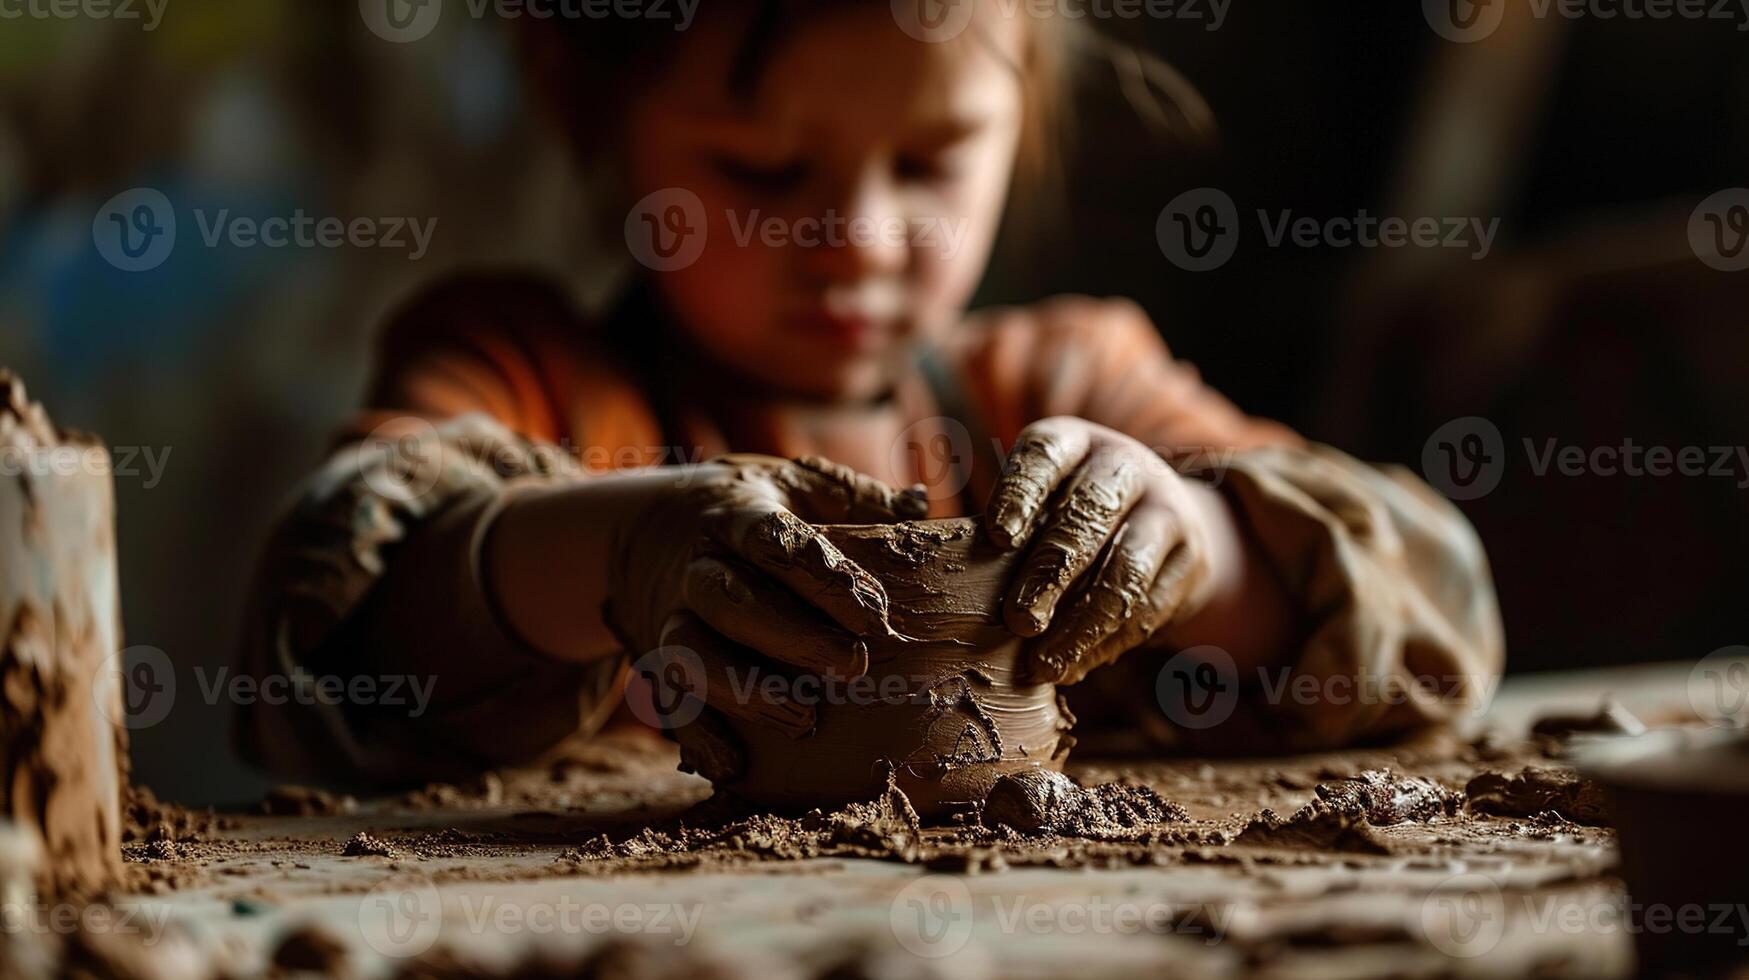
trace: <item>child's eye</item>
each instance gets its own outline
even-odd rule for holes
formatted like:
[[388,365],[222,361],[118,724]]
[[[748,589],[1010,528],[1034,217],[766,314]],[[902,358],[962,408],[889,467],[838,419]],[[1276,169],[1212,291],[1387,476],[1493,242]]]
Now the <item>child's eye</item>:
[[713,157],[712,165],[721,176],[746,188],[771,193],[779,193],[791,190],[800,185],[807,177],[807,168],[805,162],[799,160],[774,164],[753,163],[722,155]]
[[930,181],[943,180],[952,176],[952,168],[944,155],[901,155],[896,159],[895,166],[896,175],[900,180],[919,181]]

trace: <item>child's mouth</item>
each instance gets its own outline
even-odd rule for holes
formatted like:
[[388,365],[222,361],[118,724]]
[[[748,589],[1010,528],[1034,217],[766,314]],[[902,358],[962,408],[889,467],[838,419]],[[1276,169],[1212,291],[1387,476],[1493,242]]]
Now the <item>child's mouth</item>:
[[789,323],[801,333],[834,348],[850,352],[869,352],[884,346],[892,332],[887,323],[867,315],[815,308],[796,313],[789,318]]

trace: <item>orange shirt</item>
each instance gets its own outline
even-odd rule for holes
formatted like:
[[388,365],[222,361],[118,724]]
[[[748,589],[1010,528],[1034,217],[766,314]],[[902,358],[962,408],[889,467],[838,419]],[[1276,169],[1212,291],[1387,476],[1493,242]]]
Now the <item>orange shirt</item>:
[[1075,415],[1127,433],[1169,455],[1300,443],[1281,425],[1248,418],[1203,382],[1193,367],[1173,359],[1146,315],[1130,303],[1066,297],[1029,308],[987,311],[970,317],[930,357],[942,377],[932,379],[921,366],[899,378],[890,398],[880,404],[834,409],[749,394],[749,386],[714,377],[674,349],[643,350],[647,363],[633,364],[605,330],[582,321],[559,291],[539,280],[506,277],[458,280],[433,291],[400,315],[386,332],[371,400],[375,409],[446,417],[481,411],[529,439],[560,445],[592,470],[698,461],[736,450],[788,457],[820,454],[902,487],[921,482],[931,491],[934,516],[952,516],[982,504],[993,483],[996,464],[1027,423],[1054,415]]

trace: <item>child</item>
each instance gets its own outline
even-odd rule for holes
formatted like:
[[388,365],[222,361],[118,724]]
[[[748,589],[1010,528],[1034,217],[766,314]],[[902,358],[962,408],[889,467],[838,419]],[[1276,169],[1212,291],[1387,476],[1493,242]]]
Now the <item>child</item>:
[[[861,638],[890,630],[882,585],[826,545],[809,524],[981,513],[994,542],[1026,553],[1001,615],[1030,645],[1033,674],[1067,685],[1116,660],[1150,678],[1171,651],[1217,646],[1243,676],[1278,665],[1298,676],[1385,685],[1407,696],[1275,699],[1264,726],[1288,746],[1332,745],[1452,718],[1472,706],[1502,663],[1500,629],[1484,555],[1460,514],[1403,471],[1380,472],[1237,410],[1170,355],[1141,310],[1125,302],[1063,297],[1026,308],[963,312],[984,268],[1015,171],[1037,169],[1061,81],[1070,24],[985,1],[959,36],[929,43],[898,29],[890,3],[737,0],[706,6],[686,33],[636,21],[529,24],[529,65],[583,154],[648,214],[651,235],[704,222],[703,243],[687,263],[651,262],[607,316],[581,316],[554,284],[516,274],[454,278],[413,301],[386,328],[369,405],[273,537],[244,639],[247,670],[364,682],[399,676],[431,679],[429,706],[358,694],[251,707],[238,729],[248,755],[289,777],[408,781],[533,760],[569,738],[597,731],[615,705],[627,660],[672,641],[730,668],[777,657],[794,668],[853,677],[867,665]],[[791,230],[842,228],[837,238],[806,244],[735,232],[770,217]],[[964,447],[951,480],[903,448],[943,443]],[[727,690],[710,690],[710,709],[758,714]],[[675,466],[659,446],[707,460]],[[935,226],[954,234],[884,234]]]

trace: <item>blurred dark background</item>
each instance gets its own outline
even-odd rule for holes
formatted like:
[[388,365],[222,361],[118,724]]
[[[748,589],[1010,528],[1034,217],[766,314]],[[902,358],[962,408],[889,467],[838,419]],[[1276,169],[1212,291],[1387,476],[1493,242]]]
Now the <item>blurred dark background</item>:
[[[1219,142],[1197,148],[1152,139],[1109,78],[1091,70],[1075,105],[1077,140],[1064,177],[1068,203],[1008,232],[979,302],[1019,302],[1063,291],[1132,296],[1150,311],[1173,348],[1243,406],[1362,456],[1419,470],[1431,435],[1449,420],[1479,415],[1501,431],[1507,463],[1493,492],[1460,504],[1487,540],[1503,602],[1511,671],[1692,658],[1741,640],[1749,568],[1745,462],[1720,476],[1536,475],[1523,445],[1715,447],[1749,444],[1749,274],[1711,269],[1690,245],[1690,218],[1704,198],[1749,183],[1749,46],[1735,21],[1535,18],[1518,2],[1486,41],[1453,44],[1431,29],[1420,3],[1234,3],[1218,31],[1188,19],[1111,23],[1106,33],[1167,58],[1207,97],[1220,122]],[[271,517],[322,452],[325,434],[361,397],[372,325],[409,289],[460,265],[539,265],[597,296],[616,257],[593,253],[585,205],[562,147],[527,112],[509,34],[490,18],[448,17],[423,41],[392,45],[367,30],[354,0],[171,0],[155,30],[122,21],[26,19],[0,21],[0,363],[17,369],[62,424],[99,432],[113,445],[170,452],[161,480],[118,479],[126,641],[163,649],[179,664],[177,711],[134,734],[135,776],[165,794],[195,800],[244,800],[265,784],[230,756],[225,703],[205,704],[202,689],[228,661],[254,552]],[[188,206],[250,214],[437,217],[431,251],[417,261],[386,249],[182,247],[150,273],[118,271],[93,248],[92,219],[113,194],[144,185]],[[1220,270],[1193,274],[1169,264],[1155,240],[1155,218],[1177,193],[1206,184],[1228,192],[1244,217],[1260,209],[1323,218],[1358,214],[1499,218],[1499,238],[1484,261],[1453,249],[1268,248],[1254,232]]]

